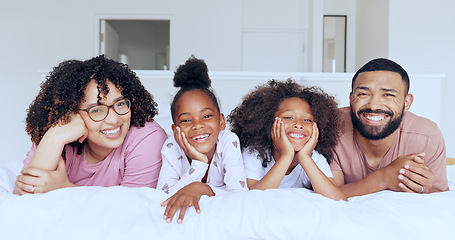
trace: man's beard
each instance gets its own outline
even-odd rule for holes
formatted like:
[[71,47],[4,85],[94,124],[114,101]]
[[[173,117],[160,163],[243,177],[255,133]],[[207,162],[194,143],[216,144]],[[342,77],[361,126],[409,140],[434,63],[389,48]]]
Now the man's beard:
[[[354,113],[351,105],[351,117],[354,128],[360,133],[360,135],[369,140],[379,140],[383,139],[387,137],[397,130],[400,125],[401,124],[404,112],[404,105],[400,114],[395,117],[391,111],[379,110],[364,109],[357,112],[357,114]],[[389,115],[392,119],[381,131],[381,127],[373,127],[363,124],[358,116],[359,116],[363,113],[384,113]]]

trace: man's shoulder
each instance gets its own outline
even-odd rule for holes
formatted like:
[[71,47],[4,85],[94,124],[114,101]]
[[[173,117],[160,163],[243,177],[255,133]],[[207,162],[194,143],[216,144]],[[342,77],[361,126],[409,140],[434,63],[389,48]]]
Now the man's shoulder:
[[342,123],[341,132],[341,136],[345,135],[346,134],[353,133],[354,130],[351,117],[351,111],[350,107],[342,107],[344,108],[339,108],[339,116]]
[[409,111],[404,113],[403,120],[401,125],[401,129],[402,133],[412,133],[417,134],[434,135],[435,133],[440,131],[438,125],[430,119],[420,116],[419,116]]

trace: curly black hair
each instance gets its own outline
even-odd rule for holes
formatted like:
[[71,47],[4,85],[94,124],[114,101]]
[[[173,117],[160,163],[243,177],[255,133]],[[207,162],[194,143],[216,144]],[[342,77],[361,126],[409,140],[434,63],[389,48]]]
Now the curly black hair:
[[257,151],[263,162],[264,168],[270,160],[270,156],[272,156],[273,142],[271,136],[271,130],[274,120],[274,116],[281,102],[288,98],[297,97],[306,101],[311,107],[314,119],[317,123],[319,131],[319,137],[315,150],[327,158],[328,163],[332,157],[332,152],[337,142],[341,125],[337,103],[334,97],[327,94],[321,89],[317,87],[305,87],[290,79],[285,81],[271,80],[266,84],[258,86],[252,91],[244,97],[242,103],[233,110],[227,118],[227,120],[230,124],[231,131],[237,134],[241,143],[242,149],[250,152]]
[[27,110],[26,125],[26,131],[31,137],[32,142],[38,145],[45,133],[52,127],[60,123],[65,124],[69,122],[71,113],[77,113],[79,107],[85,96],[84,92],[90,81],[94,80],[98,86],[98,102],[109,93],[108,81],[112,82],[121,92],[123,96],[131,101],[131,125],[139,127],[143,127],[145,123],[153,121],[153,117],[158,114],[157,104],[154,100],[152,95],[146,90],[134,72],[126,65],[107,58],[103,55],[101,55],[85,61],[75,60],[67,60],[62,62],[52,70],[41,85],[41,88],[37,96]]
[[216,107],[216,108],[220,114],[220,106],[219,101],[211,87],[211,80],[208,74],[208,67],[203,59],[199,59],[192,55],[184,64],[179,66],[176,71],[173,79],[174,87],[180,87],[180,89],[175,95],[171,104],[171,114],[174,124],[175,122],[175,116],[176,106],[181,96],[185,93],[189,91],[196,90],[200,91],[208,96]]

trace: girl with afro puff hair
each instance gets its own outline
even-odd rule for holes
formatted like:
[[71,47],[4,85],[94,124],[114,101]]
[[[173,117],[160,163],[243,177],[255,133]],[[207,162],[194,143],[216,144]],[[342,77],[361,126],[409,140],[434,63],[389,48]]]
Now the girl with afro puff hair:
[[176,211],[181,208],[177,222],[181,223],[187,208],[191,205],[200,213],[198,202],[202,195],[212,196],[234,191],[247,190],[245,174],[239,140],[237,136],[229,130],[225,130],[225,119],[220,109],[217,97],[213,93],[206,63],[202,59],[198,59],[192,56],[184,64],[179,66],[173,79],[175,87],[180,87],[171,104],[171,113],[173,121],[172,127],[174,135],[167,139],[161,151],[163,160],[157,188],[172,196],[160,205],[165,206],[164,218],[167,222],[171,222]]
[[156,187],[161,163],[160,150],[166,138],[165,131],[152,119],[157,113],[157,106],[151,94],[144,88],[136,74],[125,65],[106,58],[102,55],[85,61],[73,60],[64,61],[53,69],[42,84],[38,95],[29,107],[26,119],[26,131],[30,135],[33,144],[24,161],[24,167],[17,179],[14,193],[21,195],[28,193],[43,193],[60,188],[80,186],[99,186]]
[[337,104],[332,96],[328,95],[318,88],[314,87],[304,87],[291,80],[283,81],[270,80],[267,84],[257,87],[244,98],[242,103],[232,111],[228,118],[231,125],[231,130],[238,135],[242,144],[243,156],[248,187],[252,189],[288,188],[292,187],[297,188],[305,187],[324,196],[337,200],[346,200],[345,196],[335,183],[326,158],[330,159],[332,150],[336,144],[340,125]]

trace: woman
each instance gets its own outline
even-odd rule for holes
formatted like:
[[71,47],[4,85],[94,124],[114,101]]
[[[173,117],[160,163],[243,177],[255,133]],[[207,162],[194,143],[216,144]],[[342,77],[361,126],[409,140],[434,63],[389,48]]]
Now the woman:
[[17,179],[14,193],[20,195],[28,193],[43,193],[60,188],[80,186],[99,186],[156,187],[161,164],[160,150],[166,138],[165,131],[152,119],[157,113],[156,103],[140,82],[137,76],[125,65],[106,58],[102,55],[86,61],[71,60],[62,62],[49,74],[38,95],[29,108],[26,120],[26,131],[31,137],[33,144],[24,161],[24,167]]

